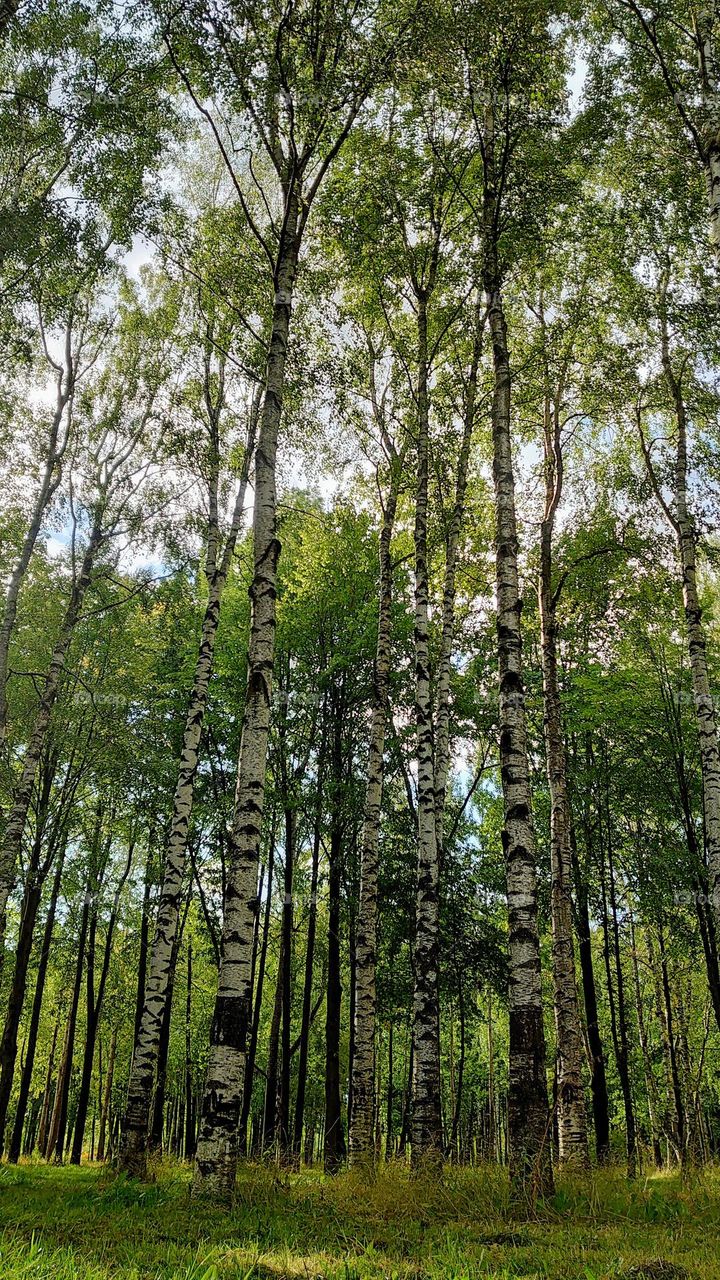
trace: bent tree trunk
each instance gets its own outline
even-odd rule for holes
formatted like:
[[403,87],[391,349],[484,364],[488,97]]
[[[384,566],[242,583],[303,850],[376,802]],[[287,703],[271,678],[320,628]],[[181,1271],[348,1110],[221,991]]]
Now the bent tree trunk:
[[540,616],[546,763],[551,806],[550,825],[552,946],[557,1070],[557,1115],[560,1162],[582,1168],[589,1167],[587,1125],[582,1075],[583,1042],[578,1001],[573,941],[571,888],[572,876],[571,819],[567,782],[567,767],[558,674],[556,597],[552,584],[552,544],[556,512],[562,495],[563,467],[559,403],[551,404],[548,394],[545,405],[544,443],[545,451],[545,508],[540,535],[540,575],[538,589]]
[[147,1170],[147,1152],[153,1085],[157,1069],[161,1032],[170,984],[173,950],[178,931],[182,888],[186,865],[189,827],[193,803],[194,786],[223,595],[241,525],[254,438],[254,422],[252,416],[231,525],[220,564],[213,564],[194,677],[185,724],[180,764],[173,800],[173,810],[143,1004],[134,1049],[118,1162],[119,1168],[133,1176],[145,1178]]
[[373,691],[373,703],[367,766],[366,790],[361,841],[360,886],[356,939],[355,1036],[353,1068],[353,1105],[349,1135],[350,1161],[353,1166],[372,1166],[374,1161],[373,1119],[376,1093],[375,1075],[377,923],[378,913],[378,859],[384,764],[383,759],[387,718],[391,657],[392,613],[392,572],[391,543],[401,477],[400,457],[393,451],[391,458],[390,485],[380,532],[380,572],[378,626]]
[[21,773],[5,829],[4,839],[0,851],[0,920],[4,932],[4,921],[8,898],[14,886],[16,869],[39,763],[46,743],[53,710],[58,697],[68,651],[92,575],[96,554],[102,543],[101,512],[97,511],[78,575],[75,580],[46,675],[33,729],[28,742]]
[[50,425],[45,465],[20,553],[11,573],[3,605],[0,626],[0,745],[4,742],[7,726],[7,688],[9,652],[17,611],[19,594],[47,511],[60,482],[60,465],[65,446],[64,442],[59,442],[59,434],[65,411],[73,395],[76,370],[76,358],[71,350],[72,321],[66,326],[64,367],[57,366],[56,393],[55,407]]
[[442,1162],[442,1136],[438,982],[439,916],[439,868],[435,812],[435,785],[429,639],[429,600],[427,540],[429,445],[427,290],[416,290],[418,306],[417,471],[415,523],[415,704],[417,735],[418,800],[418,851],[414,961],[415,978],[413,1008],[414,1065],[411,1162],[414,1169],[439,1167]]
[[256,461],[255,499],[253,517],[253,578],[250,590],[252,611],[246,694],[238,766],[234,816],[223,923],[223,945],[195,1164],[193,1195],[206,1194],[228,1201],[235,1183],[247,1035],[252,995],[250,986],[257,890],[274,659],[277,563],[280,549],[276,526],[276,454],[284,384],[292,298],[299,250],[297,194],[291,190],[285,227],[285,249],[279,258],[265,391]]
[[493,471],[495,498],[496,601],[499,678],[499,746],[504,805],[503,845],[505,854],[509,937],[509,1044],[508,1131],[510,1174],[514,1197],[529,1202],[552,1186],[550,1119],[548,1101],[538,925],[534,826],[532,817],[523,678],[518,571],[518,547],[510,425],[511,385],[510,364],[495,232],[497,196],[494,168],[494,123],[491,107],[487,113],[485,132],[485,240],[484,283],[493,350],[494,384],[492,407]]

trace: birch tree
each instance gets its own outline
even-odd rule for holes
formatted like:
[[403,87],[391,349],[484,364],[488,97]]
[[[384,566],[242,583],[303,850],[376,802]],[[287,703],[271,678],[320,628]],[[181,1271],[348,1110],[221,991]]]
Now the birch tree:
[[193,800],[193,793],[223,597],[245,511],[246,493],[254,451],[262,384],[248,394],[247,422],[241,465],[230,523],[223,540],[219,507],[223,492],[223,460],[229,448],[228,432],[223,419],[228,416],[226,347],[230,336],[211,314],[206,321],[202,360],[201,426],[207,435],[207,523],[204,570],[208,594],[203,617],[192,687],[189,695],[178,774],[174,792],[163,879],[157,911],[142,1010],[136,1034],[118,1165],[134,1176],[144,1177],[153,1085],[157,1069],[161,1030],[170,988],[171,963],[177,935]]
[[672,149],[668,133],[679,126],[691,158],[697,165],[705,181],[710,245],[716,264],[720,259],[720,50],[720,18],[716,3],[705,4],[668,2],[649,10],[634,0],[617,0],[605,12],[601,21],[623,37],[624,50],[630,57],[630,84],[645,117],[645,127],[649,124],[661,147]]
[[[249,1018],[251,962],[272,686],[277,564],[280,549],[276,526],[276,460],[292,308],[301,248],[312,204],[328,170],[347,137],[374,83],[387,72],[405,18],[369,30],[365,10],[313,2],[299,9],[258,12],[253,5],[237,4],[226,14],[208,13],[207,42],[200,48],[196,42],[197,27],[168,16],[162,32],[175,72],[209,129],[227,167],[242,212],[266,258],[273,290],[272,316],[256,457],[253,532],[252,620],[229,871],[225,901],[222,956],[195,1167],[194,1193],[229,1198],[234,1187],[245,1050]],[[244,173],[237,171],[224,125],[206,102],[209,69],[215,84],[218,65],[230,87],[228,104],[251,140]],[[260,150],[275,182],[263,192],[261,210],[256,214],[252,196],[253,160]]]
[[407,448],[406,440],[398,449],[387,428],[386,416],[388,384],[380,391],[377,384],[376,355],[370,341],[368,354],[371,403],[375,428],[379,434],[387,471],[387,488],[383,502],[379,464],[377,469],[378,489],[382,511],[379,539],[379,570],[377,641],[373,685],[373,699],[360,856],[360,887],[356,937],[355,1054],[353,1066],[353,1106],[350,1133],[350,1160],[352,1165],[366,1168],[373,1165],[375,1148],[374,1136],[377,990],[376,982],[378,909],[378,867],[380,842],[385,740],[387,728],[391,668],[393,567],[391,550],[393,532]]
[[[716,711],[708,664],[706,631],[698,586],[697,546],[699,534],[690,489],[691,464],[689,450],[690,421],[685,384],[693,380],[691,349],[675,351],[675,343],[682,344],[681,311],[674,297],[672,267],[669,262],[660,266],[656,279],[656,301],[654,321],[661,376],[669,402],[673,429],[669,484],[671,498],[667,500],[656,440],[651,433],[653,395],[650,389],[639,391],[635,415],[641,450],[652,491],[675,540],[681,581],[688,653],[691,671],[703,788],[704,838],[710,901],[717,935],[720,930],[720,752]],[[673,331],[676,325],[681,330],[677,337]]]
[[557,512],[563,497],[565,436],[567,432],[567,395],[572,376],[580,312],[585,310],[589,299],[582,286],[566,328],[554,352],[547,321],[545,300],[542,284],[536,310],[542,343],[544,492],[544,505],[540,529],[540,562],[538,580],[544,710],[545,745],[551,810],[550,827],[554,997],[557,1056],[557,1108],[560,1161],[581,1168],[589,1168],[589,1159],[583,1083],[583,1042],[578,1000],[573,937],[571,812],[567,781],[567,768],[557,652],[558,631],[557,606],[562,583],[556,582],[553,570],[553,539]]
[[74,396],[85,375],[91,370],[107,340],[111,325],[106,318],[99,319],[91,290],[71,296],[60,341],[61,351],[59,358],[54,357],[42,319],[42,302],[39,311],[39,329],[44,350],[44,359],[55,383],[55,399],[42,446],[43,457],[38,484],[33,498],[30,515],[19,552],[12,569],[3,601],[0,628],[0,746],[4,746],[7,727],[7,688],[10,647],[17,614],[20,591],[44,522],[62,480],[62,463],[68,449]]
[[0,918],[4,919],[8,898],[15,884],[16,869],[38,769],[50,728],[53,712],[61,692],[71,643],[96,571],[99,556],[114,539],[127,534],[132,508],[152,469],[153,447],[148,438],[161,415],[160,393],[168,368],[150,369],[143,343],[144,333],[136,328],[130,310],[125,331],[121,320],[114,358],[98,376],[97,382],[84,407],[86,418],[73,464],[74,484],[71,495],[70,591],[45,673],[32,726],[29,732],[0,847]]
[[556,106],[543,81],[552,55],[546,24],[550,16],[541,10],[496,16],[497,28],[491,32],[476,10],[464,48],[468,91],[475,136],[481,162],[474,211],[481,237],[482,276],[493,356],[492,455],[495,506],[496,605],[499,684],[498,732],[504,807],[503,841],[508,905],[510,1034],[508,1113],[510,1176],[516,1198],[531,1201],[551,1186],[550,1137],[537,906],[536,843],[532,809],[523,672],[517,518],[512,440],[512,380],[504,288],[508,265],[508,229],[517,200],[529,178],[526,147],[544,114],[545,129],[551,129]]

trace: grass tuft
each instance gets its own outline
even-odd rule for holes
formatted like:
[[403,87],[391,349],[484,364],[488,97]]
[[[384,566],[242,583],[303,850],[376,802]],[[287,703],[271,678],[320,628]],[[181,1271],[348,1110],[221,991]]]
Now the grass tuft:
[[496,1168],[448,1169],[441,1182],[413,1178],[403,1165],[387,1165],[369,1182],[351,1171],[331,1180],[313,1169],[290,1175],[265,1165],[247,1165],[239,1174],[236,1202],[230,1211],[189,1200],[189,1170],[171,1162],[157,1166],[153,1182],[144,1185],[92,1166],[58,1168],[37,1163],[0,1167],[0,1277],[4,1280],[687,1280],[720,1280],[720,1172],[711,1169],[688,1184],[668,1175],[654,1175],[629,1186],[619,1170],[603,1170],[580,1180],[559,1178],[557,1192],[528,1223],[512,1219],[504,1173]]

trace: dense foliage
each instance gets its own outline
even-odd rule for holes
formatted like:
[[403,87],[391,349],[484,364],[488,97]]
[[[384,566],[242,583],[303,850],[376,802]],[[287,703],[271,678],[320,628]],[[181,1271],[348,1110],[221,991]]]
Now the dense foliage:
[[521,1201],[549,1191],[557,1167],[702,1165],[720,1148],[720,753],[716,712],[720,450],[720,16],[690,0],[666,0],[652,13],[634,0],[374,4],[339,0],[101,3],[0,5],[0,393],[2,621],[0,627],[1,1146],[10,1159],[110,1160],[142,1178],[150,1150],[195,1161],[194,1194],[228,1195],[244,1155],[337,1169],[408,1156],[416,1172],[446,1162],[507,1164]]

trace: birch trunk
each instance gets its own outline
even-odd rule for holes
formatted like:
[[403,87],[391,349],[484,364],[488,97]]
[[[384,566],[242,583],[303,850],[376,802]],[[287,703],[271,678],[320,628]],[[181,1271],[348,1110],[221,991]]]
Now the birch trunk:
[[435,802],[436,836],[439,861],[442,867],[444,840],[444,823],[447,783],[450,760],[450,687],[455,630],[456,584],[457,560],[464,517],[469,463],[475,417],[478,375],[482,346],[482,337],[486,317],[481,311],[481,303],[479,295],[475,309],[473,346],[464,405],[463,428],[457,465],[454,502],[446,539],[445,567],[442,610],[442,647],[437,679],[435,729]]
[[391,544],[401,478],[400,457],[393,451],[390,464],[390,486],[384,511],[379,543],[380,570],[378,624],[373,688],[373,702],[361,841],[360,886],[355,948],[356,974],[354,1024],[353,1101],[349,1138],[350,1162],[352,1166],[370,1168],[374,1165],[373,1111],[375,1091],[377,993],[376,986],[378,900],[378,864],[384,767],[384,748],[387,721],[391,658],[392,618],[392,569]]
[[193,980],[192,957],[192,942],[188,940],[187,951],[186,998],[185,1019],[185,1101],[186,1105],[185,1122],[184,1156],[187,1161],[194,1155],[195,1137],[195,1129],[193,1079],[192,1062],[192,996]]
[[166,1000],[161,1023],[158,1046],[154,1096],[153,1096],[147,1143],[149,1152],[162,1153],[166,1124],[166,1113],[167,1069],[169,1054],[172,1013],[178,961],[192,894],[192,887],[188,886],[178,927],[171,953]]
[[[330,798],[330,844],[328,858],[328,921],[326,1014],[325,1033],[325,1103],[324,1168],[327,1174],[337,1174],[346,1156],[345,1136],[343,1131],[340,1071],[340,1047],[342,992],[341,969],[341,894],[344,826],[343,815],[343,733],[346,711],[343,675],[339,683],[334,683],[330,692],[330,710],[332,730]],[[353,1093],[349,1087],[349,1101]]]
[[[293,1154],[298,1168],[300,1164],[305,1107],[311,1019],[313,975],[317,926],[317,902],[319,875],[319,863],[323,816],[323,777],[326,747],[326,717],[323,711],[323,717],[317,769],[315,817],[311,861],[311,877],[301,1021],[299,1044],[298,1075],[293,1136]],[[253,1018],[253,1032],[255,1033],[255,1012]]]
[[7,1008],[0,1048],[0,1152],[4,1151],[7,1114],[10,1101],[15,1072],[18,1044],[18,1033],[22,1015],[36,919],[40,904],[43,880],[39,877],[37,864],[31,865],[21,907],[21,920],[13,973],[7,997]]
[[[291,1043],[292,993],[294,913],[293,908],[293,881],[296,834],[296,812],[285,799],[285,845],[284,894],[282,918],[283,945],[282,950],[283,961],[281,974],[282,986],[281,1061],[278,1102],[278,1138],[280,1159],[286,1160],[291,1156],[290,1114],[291,1060],[290,1053]],[[250,986],[252,992],[252,975]]]
[[278,261],[275,298],[259,441],[257,450],[253,535],[254,572],[251,588],[252,616],[248,658],[248,674],[238,769],[234,818],[223,924],[223,946],[194,1172],[193,1195],[207,1194],[227,1201],[232,1195],[235,1182],[247,1035],[252,995],[250,987],[252,950],[257,899],[257,873],[261,835],[274,660],[277,563],[280,549],[276,526],[276,451],[284,385],[291,307],[299,250],[297,193],[289,194],[284,232],[286,245]]
[[95,959],[97,935],[97,892],[94,897],[86,960],[86,1031],[81,1079],[78,1094],[71,1160],[72,1164],[80,1164],[90,1098],[96,1039],[103,1006],[112,953],[113,938],[118,919],[121,895],[131,869],[134,845],[131,841],[126,864],[115,891],[112,909],[108,920],[98,982],[97,991],[95,985]]
[[588,887],[581,870],[571,830],[573,865],[576,887],[578,947],[582,981],[591,1075],[591,1086],[596,1157],[599,1165],[607,1163],[610,1153],[609,1104],[603,1045],[600,1033],[596,985],[592,952],[592,942],[588,898]]
[[414,1169],[437,1169],[442,1163],[443,1142],[442,1138],[438,987],[439,907],[439,870],[435,815],[435,783],[429,649],[429,599],[427,538],[429,449],[427,290],[417,290],[416,294],[418,306],[417,475],[414,540],[415,550],[415,708],[417,732],[418,852],[414,957],[413,1035],[414,1057],[411,1164]]
[[676,536],[682,579],[684,608],[700,750],[703,790],[704,824],[710,895],[713,908],[716,936],[720,936],[720,753],[715,705],[711,690],[707,659],[706,637],[697,587],[696,543],[695,522],[688,503],[687,486],[688,459],[687,454],[687,418],[682,390],[673,370],[670,356],[667,320],[663,317],[663,368],[674,402],[678,434],[675,473],[675,504]]
[[[40,1155],[44,1158],[47,1150],[48,1130],[51,1114],[52,1081],[60,1022],[59,1017],[54,1023],[53,1035],[47,1069],[37,1137],[37,1145]],[[17,1163],[17,1158],[12,1162]]]
[[[22,901],[14,967],[7,995],[6,1013],[0,1045],[0,1152],[4,1150],[7,1113],[13,1087],[17,1055],[18,1036],[24,1005],[28,972],[31,960],[35,927],[45,881],[55,854],[58,830],[47,832],[53,785],[57,769],[57,755],[51,755],[50,759],[46,758],[41,766],[35,804],[35,830],[26,874]],[[43,845],[47,841],[49,848],[44,859],[42,857]],[[21,1060],[21,1073],[25,1067]]]
[[680,382],[673,369],[667,311],[667,278],[661,284],[659,297],[662,365],[665,378],[673,403],[677,432],[674,483],[674,513],[664,499],[638,415],[641,445],[649,477],[657,499],[675,535],[681,576],[689,658],[693,688],[703,787],[703,817],[709,888],[716,936],[720,937],[720,751],[716,713],[710,682],[707,658],[707,643],[697,586],[696,533],[694,516],[688,500],[687,485],[688,466],[686,406]]
[[662,925],[658,925],[658,939],[660,955],[660,968],[667,1050],[673,1106],[673,1132],[672,1139],[676,1149],[679,1162],[683,1164],[685,1160],[685,1140],[686,1136],[685,1109],[678,1065],[677,1040],[675,1032],[667,958]]
[[186,868],[189,827],[193,806],[194,786],[223,595],[243,515],[248,477],[254,442],[256,409],[253,403],[244,460],[231,523],[221,561],[217,564],[213,529],[209,530],[208,545],[209,594],[205,611],[193,683],[185,724],[180,764],[173,800],[173,810],[144,997],[138,1032],[136,1036],[118,1160],[119,1168],[132,1176],[145,1178],[147,1170],[147,1153],[153,1086],[157,1068],[161,1031],[170,982],[173,950],[178,931],[183,880]]
[[[275,839],[273,831],[270,838],[265,912],[253,1004],[252,1021],[247,1057],[243,1090],[243,1104],[240,1123],[240,1141],[242,1154],[246,1154],[248,1146],[248,1122],[250,1115],[258,1038],[270,927],[274,869]],[[260,1131],[260,1146],[263,1135]]]
[[47,969],[49,961],[57,906],[60,890],[66,850],[67,835],[62,838],[43,934],[42,948],[39,959],[24,1062],[21,1075],[20,1090],[7,1157],[11,1163],[17,1163],[21,1153],[23,1128],[30,1094]]
[[630,950],[633,974],[637,1025],[643,1064],[643,1070],[648,1111],[648,1115],[654,1162],[659,1169],[662,1165],[662,1157],[659,1136],[660,1132],[657,1118],[659,1113],[657,1089],[652,1067],[652,1057],[648,1039],[640,974],[637,942],[633,912],[630,908],[629,915],[631,949]]
[[33,729],[26,748],[22,770],[6,825],[0,853],[0,920],[3,932],[7,902],[15,882],[15,874],[39,763],[46,743],[53,710],[58,697],[68,651],[78,621],[85,596],[91,581],[96,555],[103,541],[100,507],[98,508],[79,572],[73,584],[70,597],[47,671]]
[[20,553],[11,573],[3,606],[0,627],[0,745],[4,740],[7,728],[7,690],[9,651],[17,613],[19,593],[37,541],[44,517],[60,482],[60,466],[67,439],[60,441],[60,431],[65,413],[73,394],[77,367],[77,358],[72,350],[72,323],[70,320],[65,330],[65,362],[63,366],[55,366],[57,371],[55,408],[50,424],[45,465]]
[[261,1155],[267,1153],[274,1147],[276,1142],[279,1071],[280,1037],[282,1006],[282,976],[284,935],[281,930],[280,944],[272,1014],[269,1031],[268,1050],[262,1133]]
[[485,219],[484,282],[493,350],[494,382],[492,409],[493,462],[496,530],[496,595],[499,678],[499,746],[504,805],[503,845],[505,854],[509,936],[509,1045],[508,1134],[511,1184],[515,1198],[530,1202],[552,1186],[550,1117],[548,1104],[538,925],[534,827],[532,814],[523,681],[518,570],[518,546],[510,424],[511,375],[495,224],[498,197],[495,172],[493,107],[486,111],[484,215]]
[[86,941],[89,918],[88,885],[82,909],[76,966],[68,1020],[61,1061],[58,1074],[52,1119],[47,1147],[47,1158],[62,1162],[64,1150],[67,1125],[70,1084],[75,1042],[75,1034],[79,1002]]
[[710,221],[710,238],[713,249],[717,257],[720,258],[720,142],[716,142],[708,148],[706,172]]
[[704,156],[708,201],[710,243],[715,254],[720,262],[720,82],[713,38],[716,15],[716,4],[695,12],[694,16],[702,105],[705,119],[701,144]]
[[563,470],[559,395],[553,404],[546,394],[544,422],[545,484],[545,507],[540,533],[540,569],[538,592],[540,618],[546,763],[551,806],[550,821],[552,951],[556,1039],[557,1113],[560,1162],[582,1169],[589,1168],[588,1134],[582,1075],[583,1047],[574,954],[571,887],[572,875],[571,815],[567,783],[567,768],[558,672],[556,595],[553,591],[553,538],[556,513],[562,496]]
[[106,1138],[108,1133],[109,1121],[111,1108],[115,1061],[117,1046],[117,1028],[114,1027],[112,1033],[105,1082],[100,1120],[97,1151],[97,1160],[101,1163],[105,1158]]
[[[609,900],[612,913],[612,939],[608,905],[608,892],[606,883],[605,854],[601,851],[600,873],[602,900],[604,954],[613,1043],[618,1076],[620,1081],[626,1126],[627,1176],[631,1181],[637,1174],[637,1148],[636,1125],[630,1076],[624,976],[622,970],[614,868],[608,830],[608,861],[610,896]],[[612,959],[615,967],[615,985],[612,976]]]

